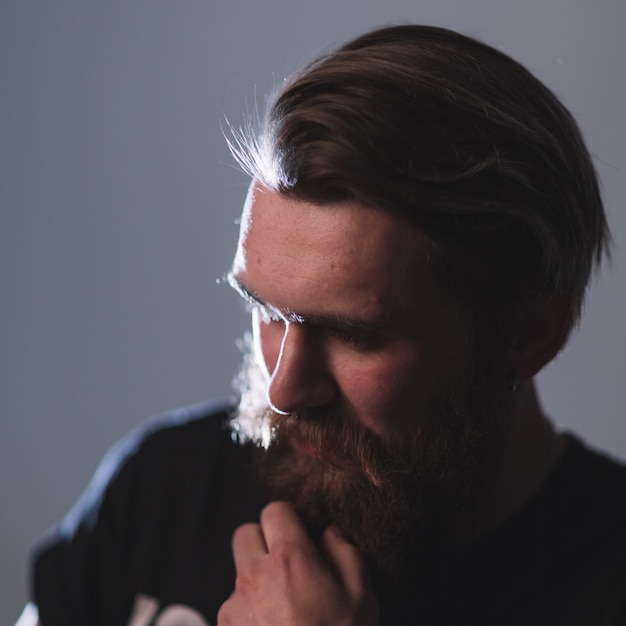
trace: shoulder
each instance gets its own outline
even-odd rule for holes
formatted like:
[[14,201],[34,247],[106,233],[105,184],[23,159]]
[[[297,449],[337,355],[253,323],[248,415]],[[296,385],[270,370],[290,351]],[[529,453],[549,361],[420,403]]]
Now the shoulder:
[[99,511],[106,501],[124,501],[140,494],[143,499],[150,493],[152,484],[160,494],[169,485],[175,488],[180,481],[189,484],[200,480],[206,481],[220,463],[224,462],[226,456],[243,454],[241,448],[233,444],[228,429],[228,421],[233,408],[232,401],[210,401],[166,412],[149,418],[115,444],[105,455],[92,478],[90,484],[63,520],[58,529],[61,535],[72,536],[79,525],[95,523]]
[[558,527],[559,542],[576,543],[580,551],[585,545],[594,546],[594,552],[611,538],[619,539],[626,548],[626,465],[604,453],[594,449],[573,435],[568,434],[566,450],[561,460],[553,470],[539,496],[540,509],[546,513],[548,526],[553,521],[555,533]]
[[234,573],[230,551],[230,539],[235,528],[242,523],[257,519],[262,504],[250,447],[233,443],[228,427],[232,403],[210,402],[168,412],[149,419],[118,442],[105,456],[88,487],[61,523],[39,542],[33,555],[31,578],[33,600],[38,604],[42,623],[72,624],[95,623],[119,624],[126,623],[138,598],[157,598],[160,606],[186,605],[206,615],[214,615],[232,588]]
[[568,443],[566,451],[562,460],[557,467],[551,479],[553,489],[552,493],[560,492],[562,500],[568,500],[574,504],[592,503],[597,507],[608,507],[614,509],[615,514],[621,514],[626,515],[626,464],[600,451],[596,450],[573,435],[567,434]]
[[226,401],[211,401],[169,411],[149,418],[138,427],[130,432],[113,447],[106,457],[114,466],[120,462],[134,456],[149,456],[179,452],[189,447],[218,445],[219,441],[223,439],[229,417],[233,409],[233,403]]
[[556,510],[553,518],[561,521],[554,537],[555,553],[561,562],[567,564],[566,571],[562,571],[561,582],[577,592],[572,597],[568,624],[622,624],[626,614],[626,465],[605,453],[595,450],[570,434],[566,454],[555,473],[551,492]]

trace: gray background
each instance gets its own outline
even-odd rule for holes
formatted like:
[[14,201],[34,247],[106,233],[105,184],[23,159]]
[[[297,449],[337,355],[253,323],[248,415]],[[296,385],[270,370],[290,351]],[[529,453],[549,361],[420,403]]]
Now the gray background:
[[507,0],[367,1],[318,0],[311,2],[242,0],[119,2],[31,2],[4,0],[0,7],[0,624],[12,624],[25,600],[27,552],[34,539],[63,514],[85,484],[102,454],[115,440],[149,414],[228,393],[238,357],[234,342],[246,326],[246,317],[228,288],[215,283],[229,264],[236,235],[235,223],[248,181],[233,165],[219,128],[225,114],[236,123],[273,84],[311,55],[373,26],[400,21],[416,21],[452,27],[481,38],[518,58],[558,93],[580,121],[603,180],[606,204],[616,243],[614,260],[591,290],[584,322],[563,355],[540,376],[545,405],[560,426],[575,429],[596,445],[626,457],[626,426],[623,419],[626,291],[625,124],[626,3],[621,0]]

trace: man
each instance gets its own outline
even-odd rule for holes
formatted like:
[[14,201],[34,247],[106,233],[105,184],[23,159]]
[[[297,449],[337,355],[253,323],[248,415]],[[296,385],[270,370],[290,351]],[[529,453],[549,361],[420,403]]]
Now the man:
[[400,26],[369,33],[311,64],[284,86],[274,99],[258,137],[233,136],[232,149],[253,179],[243,213],[238,249],[228,279],[252,308],[253,334],[239,381],[242,397],[237,411],[211,405],[176,412],[141,427],[108,455],[83,498],[37,553],[34,570],[34,597],[42,624],[200,625],[549,624],[626,624],[626,468],[590,451],[573,436],[558,434],[541,409],[532,377],[559,352],[579,317],[589,276],[608,246],[608,232],[593,166],[573,118],[551,93],[516,62],[485,45],[452,32],[429,27]]

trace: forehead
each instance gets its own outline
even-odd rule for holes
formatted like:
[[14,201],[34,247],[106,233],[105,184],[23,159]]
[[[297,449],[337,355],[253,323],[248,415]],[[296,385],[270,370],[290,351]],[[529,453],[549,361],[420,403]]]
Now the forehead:
[[350,313],[359,308],[363,314],[382,315],[392,308],[407,308],[431,286],[433,271],[429,266],[432,258],[432,244],[418,229],[388,212],[352,202],[323,206],[291,199],[254,184],[250,189],[242,217],[240,238],[233,271],[237,279],[273,306],[305,315],[312,310],[316,313]]

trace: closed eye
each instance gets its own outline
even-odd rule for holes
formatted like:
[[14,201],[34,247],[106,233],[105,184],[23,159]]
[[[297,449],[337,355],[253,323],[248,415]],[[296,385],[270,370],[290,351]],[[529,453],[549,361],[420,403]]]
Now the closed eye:
[[336,327],[331,327],[327,330],[329,335],[341,343],[353,348],[360,350],[374,350],[382,345],[382,338],[377,334]]

